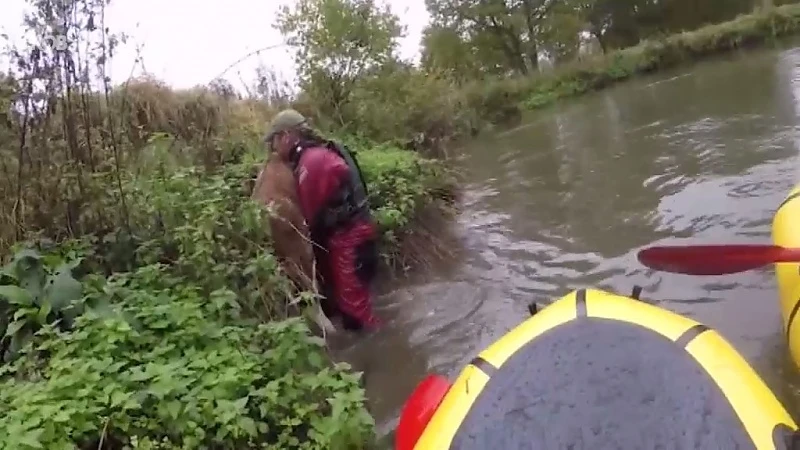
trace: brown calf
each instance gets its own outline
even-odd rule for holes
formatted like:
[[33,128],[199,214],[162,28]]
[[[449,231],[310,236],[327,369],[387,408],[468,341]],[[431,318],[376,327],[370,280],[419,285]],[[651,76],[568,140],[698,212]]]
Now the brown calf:
[[275,253],[287,274],[302,290],[314,291],[314,256],[308,228],[301,211],[297,194],[294,175],[291,170],[274,152],[268,159],[258,176],[251,197],[267,206],[271,205],[272,212],[269,217],[269,223],[274,244]]
[[[309,230],[301,211],[297,194],[295,178],[290,168],[274,153],[267,160],[257,178],[252,192],[251,197],[266,206],[271,206],[269,221],[275,253],[290,279],[301,289],[319,294],[316,282],[316,269],[313,248]],[[336,332],[336,328],[317,303],[308,313],[310,318],[318,327],[323,337]]]

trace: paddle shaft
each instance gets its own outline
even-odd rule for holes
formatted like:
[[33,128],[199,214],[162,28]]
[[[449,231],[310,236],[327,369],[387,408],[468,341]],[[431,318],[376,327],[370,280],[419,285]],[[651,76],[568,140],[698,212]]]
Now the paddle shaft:
[[800,248],[783,248],[778,254],[773,262],[773,263],[790,262],[800,262]]

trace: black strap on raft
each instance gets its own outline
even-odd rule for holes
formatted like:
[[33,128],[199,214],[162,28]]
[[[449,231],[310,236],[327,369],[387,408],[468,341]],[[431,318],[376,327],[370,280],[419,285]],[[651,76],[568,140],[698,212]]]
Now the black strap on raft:
[[[634,285],[632,290],[631,297],[636,300],[640,300],[640,295],[643,289],[640,285]],[[531,316],[536,315],[540,310],[538,305],[535,301],[528,304],[528,311]],[[796,449],[800,450],[800,448]]]
[[776,425],[773,429],[772,438],[776,450],[800,450],[800,431],[796,430],[792,430],[789,426],[781,423]]

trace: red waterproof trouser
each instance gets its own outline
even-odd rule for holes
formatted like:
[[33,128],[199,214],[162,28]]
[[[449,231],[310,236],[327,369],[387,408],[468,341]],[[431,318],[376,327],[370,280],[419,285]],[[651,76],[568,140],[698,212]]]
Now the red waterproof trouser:
[[321,264],[327,287],[328,295],[333,298],[328,307],[335,307],[342,314],[345,327],[350,329],[371,328],[377,327],[381,323],[373,314],[371,284],[377,268],[376,241],[375,225],[368,221],[361,220],[347,225],[333,232],[327,240],[327,251],[318,252],[318,256],[325,259]]

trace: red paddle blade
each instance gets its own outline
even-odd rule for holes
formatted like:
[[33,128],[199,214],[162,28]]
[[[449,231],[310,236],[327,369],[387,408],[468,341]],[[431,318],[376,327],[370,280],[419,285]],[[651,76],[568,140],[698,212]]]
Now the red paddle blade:
[[694,275],[720,275],[736,273],[779,262],[800,262],[800,249],[766,245],[701,245],[699,246],[657,246],[644,249],[638,252],[637,257],[640,262],[651,269],[674,273]]

